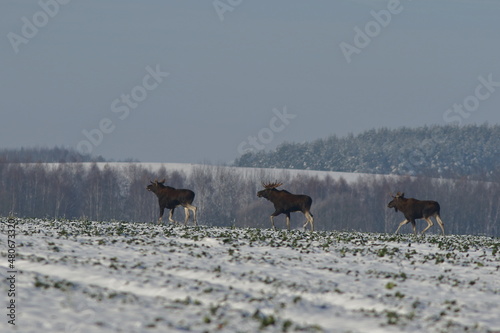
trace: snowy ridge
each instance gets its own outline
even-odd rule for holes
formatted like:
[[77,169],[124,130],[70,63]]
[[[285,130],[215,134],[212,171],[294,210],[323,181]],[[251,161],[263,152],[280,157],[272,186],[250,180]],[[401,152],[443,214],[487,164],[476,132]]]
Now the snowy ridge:
[[[125,169],[134,166],[142,167],[155,172],[163,168],[170,172],[176,171],[185,173],[189,177],[196,168],[204,168],[214,170],[219,168],[236,171],[245,178],[259,178],[263,175],[273,177],[277,177],[284,174],[294,177],[301,175],[316,177],[320,179],[330,177],[335,180],[342,178],[348,182],[355,182],[361,177],[369,177],[374,178],[389,177],[396,178],[402,176],[374,174],[341,172],[312,170],[294,169],[272,168],[236,167],[201,164],[181,163],[156,163],[134,162],[98,162],[94,164],[102,170],[107,166],[116,169]],[[43,163],[46,167],[57,168],[60,164],[58,163]],[[95,163],[84,162],[82,163],[75,163],[75,165],[81,165],[88,168]],[[71,165],[74,163],[65,163],[65,165]]]

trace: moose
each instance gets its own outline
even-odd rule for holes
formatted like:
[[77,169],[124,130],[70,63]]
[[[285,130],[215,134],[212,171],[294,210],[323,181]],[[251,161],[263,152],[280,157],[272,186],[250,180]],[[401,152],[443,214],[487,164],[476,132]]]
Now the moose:
[[305,231],[308,223],[310,223],[311,231],[314,231],[314,221],[313,216],[310,212],[312,201],[311,197],[307,195],[296,195],[284,190],[277,190],[278,187],[284,184],[280,183],[262,183],[264,189],[257,193],[257,197],[262,197],[272,202],[275,208],[275,212],[270,217],[273,229],[276,230],[274,222],[274,217],[282,214],[286,214],[286,219],[287,229],[290,230],[290,213],[300,211],[305,215],[306,221],[303,227]]
[[444,235],[444,224],[440,217],[440,206],[438,202],[434,201],[423,201],[412,198],[405,198],[403,193],[398,192],[395,196],[391,196],[394,199],[388,203],[388,208],[394,208],[396,212],[401,211],[405,217],[404,221],[400,223],[395,233],[397,234],[402,226],[410,222],[412,223],[414,234],[417,235],[415,219],[425,219],[428,225],[422,232],[423,235],[433,224],[431,217],[435,217],[442,231],[442,235]]
[[160,216],[157,224],[161,223],[165,208],[170,210],[168,219],[172,223],[176,223],[173,218],[174,209],[178,206],[183,206],[185,211],[185,219],[184,224],[187,225],[190,215],[191,210],[193,213],[193,221],[195,226],[197,226],[197,221],[196,214],[198,208],[192,205],[195,196],[194,192],[188,189],[176,189],[172,187],[164,185],[165,179],[158,181],[157,178],[154,182],[150,181],[151,184],[146,187],[147,190],[153,192],[158,198],[160,210]]

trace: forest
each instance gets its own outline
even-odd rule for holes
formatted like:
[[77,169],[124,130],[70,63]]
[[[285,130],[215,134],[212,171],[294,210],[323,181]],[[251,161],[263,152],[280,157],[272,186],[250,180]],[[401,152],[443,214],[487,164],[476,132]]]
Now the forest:
[[49,163],[53,162],[60,163],[70,163],[93,162],[102,162],[107,161],[101,156],[92,156],[88,154],[83,154],[75,150],[64,147],[56,147],[51,148],[45,147],[34,147],[15,149],[0,149],[0,163]]
[[[269,216],[274,211],[273,204],[255,195],[262,187],[260,182],[272,180],[277,177],[257,168],[252,176],[244,175],[239,169],[220,166],[202,165],[195,167],[188,175],[183,171],[168,170],[163,167],[157,171],[137,163],[2,163],[0,165],[0,216],[10,216],[64,219],[82,219],[98,221],[125,221],[145,223],[155,223],[159,216],[157,197],[145,189],[151,180],[167,178],[166,184],[178,188],[190,188],[196,193],[194,203],[198,208],[198,221],[200,225],[215,226],[270,228]],[[446,234],[464,234],[500,236],[500,182],[479,181],[464,177],[457,179],[443,179],[409,176],[363,176],[354,182],[326,177],[300,175],[292,177],[285,169],[277,178],[284,184],[281,188],[291,192],[308,194],[313,198],[312,211],[314,215],[316,230],[358,231],[367,232],[394,232],[403,215],[387,208],[391,193],[405,192],[405,196],[439,201]],[[292,228],[300,228],[304,221],[304,215],[295,212],[291,219]],[[281,215],[275,219],[278,228],[285,228],[285,217]],[[176,209],[174,220],[183,221],[183,209]],[[426,221],[417,221],[417,230],[423,230]],[[427,233],[438,233],[439,229],[436,223]],[[411,233],[409,224],[400,230],[404,233]]]
[[303,143],[283,143],[274,150],[268,151],[264,150],[249,152],[241,156],[234,162],[234,166],[321,170],[364,173],[405,175],[447,178],[460,178],[466,176],[479,180],[499,181],[497,177],[500,166],[500,125],[480,125],[456,126],[452,125],[411,128],[404,127],[395,129],[384,128],[368,130],[356,135],[350,134],[344,137],[333,135],[327,138]]

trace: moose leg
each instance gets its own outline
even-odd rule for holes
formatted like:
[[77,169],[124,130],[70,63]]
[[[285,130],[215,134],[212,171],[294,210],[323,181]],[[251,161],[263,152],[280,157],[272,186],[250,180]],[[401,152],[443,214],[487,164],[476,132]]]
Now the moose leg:
[[439,215],[438,213],[436,216],[436,219],[442,231],[442,235],[444,236],[445,235],[444,228],[444,224]]
[[271,214],[270,218],[272,225],[273,230],[276,230],[274,222],[274,216],[272,215]]
[[193,216],[194,225],[196,226],[198,225],[197,222],[197,208],[196,206],[192,206]]
[[306,229],[306,227],[309,222],[311,226],[311,231],[314,231],[314,219],[312,215],[309,211],[305,212],[304,214],[306,218],[306,221],[304,225],[303,226],[304,232]]
[[164,212],[164,207],[161,207],[160,210],[160,215],[157,223],[160,224],[162,223],[162,219]]
[[287,230],[290,231],[290,213],[286,213],[286,220]]
[[417,234],[416,225],[416,221],[414,220],[409,221],[411,222],[413,229],[415,237]]
[[405,219],[404,221],[400,223],[395,233],[396,234],[398,234],[399,231],[402,226],[410,222],[408,219]]
[[185,206],[185,209],[191,210],[193,213],[193,221],[195,226],[197,226],[197,207],[189,204]]
[[431,219],[429,218],[431,217],[426,217],[428,218],[424,218],[428,224],[426,228],[422,231],[422,235],[431,227],[433,226],[433,223]]
[[282,213],[279,211],[275,211],[270,217],[271,222],[272,224],[273,230],[277,230],[276,229],[274,222],[274,217],[279,215]]
[[168,218],[171,223],[176,223],[174,219],[173,221],[173,217],[174,209],[176,208],[172,208],[171,210],[170,208],[169,217],[170,218]]
[[187,225],[190,215],[189,209],[186,207],[184,207],[185,215],[185,220],[184,225]]

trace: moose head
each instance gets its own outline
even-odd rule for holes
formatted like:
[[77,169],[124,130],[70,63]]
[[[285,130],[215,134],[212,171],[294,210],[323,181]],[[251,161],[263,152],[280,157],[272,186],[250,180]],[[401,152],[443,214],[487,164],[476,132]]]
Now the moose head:
[[160,188],[164,187],[164,184],[166,180],[165,178],[160,181],[157,180],[159,179],[155,179],[155,181],[150,181],[150,185],[147,186],[146,189],[154,193]]
[[262,186],[264,187],[264,190],[259,191],[257,194],[258,197],[263,197],[267,199],[269,199],[270,195],[272,191],[277,191],[277,187],[278,187],[284,184],[276,182],[272,183],[271,182],[267,183],[262,182]]
[[404,193],[398,192],[397,193],[394,197],[391,193],[391,198],[392,196],[393,200],[389,202],[387,207],[390,208],[394,208],[397,213],[398,211],[398,207],[397,209],[398,203],[402,200],[400,199],[404,199]]

